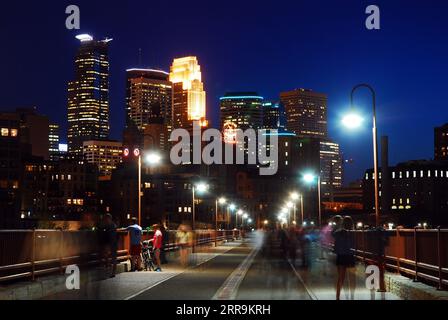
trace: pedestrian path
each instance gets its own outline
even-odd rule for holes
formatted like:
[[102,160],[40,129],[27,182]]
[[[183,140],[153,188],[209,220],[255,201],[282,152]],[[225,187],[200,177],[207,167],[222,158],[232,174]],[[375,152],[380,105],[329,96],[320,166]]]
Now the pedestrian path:
[[[190,269],[181,267],[179,260],[178,253],[168,255],[169,264],[162,265],[162,272],[147,271],[137,272],[126,272],[117,274],[115,278],[109,278],[97,281],[89,281],[80,288],[80,290],[66,291],[45,297],[44,299],[59,300],[57,299],[68,300],[125,300],[132,299],[142,293],[172,278],[188,271]],[[242,243],[238,241],[219,244],[218,247],[207,246],[197,247],[197,252],[190,255],[190,268],[194,267],[200,269],[205,266],[213,259],[237,247]]]
[[[328,252],[321,254],[319,246],[313,246],[310,254],[308,268],[299,268],[299,262],[294,266],[290,260],[290,263],[296,274],[314,300],[336,300],[336,294],[337,268],[335,264],[335,254]],[[356,269],[356,282],[354,300],[401,300],[398,296],[389,292],[383,293],[369,290],[366,286],[365,265],[358,263]],[[346,279],[346,285],[341,292],[341,300],[351,300],[348,288],[348,282]]]

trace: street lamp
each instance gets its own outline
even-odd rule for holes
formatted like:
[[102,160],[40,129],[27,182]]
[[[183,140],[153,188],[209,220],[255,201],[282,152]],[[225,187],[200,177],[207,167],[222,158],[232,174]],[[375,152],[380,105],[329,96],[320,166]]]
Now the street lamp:
[[217,243],[218,225],[218,204],[222,206],[223,205],[225,204],[227,200],[223,197],[219,198],[217,198],[215,202],[215,247],[217,247]]
[[290,194],[290,198],[293,202],[294,208],[294,222],[295,220],[297,224],[297,216],[296,212],[297,210],[297,206],[296,204],[299,199],[301,199],[301,207],[302,223],[303,221],[303,196],[300,194],[296,192],[294,192]]
[[355,91],[361,87],[369,89],[372,95],[373,117],[373,125],[372,129],[373,141],[374,172],[375,199],[375,215],[376,227],[380,226],[379,198],[379,181],[378,158],[377,119],[376,114],[376,94],[374,90],[370,85],[366,84],[358,84],[352,89],[350,99],[350,103],[351,113],[347,115],[343,118],[342,122],[347,128],[351,129],[355,129],[359,127],[362,123],[362,118],[354,112],[354,107],[353,103]]
[[195,231],[195,216],[196,214],[195,209],[196,205],[195,207],[196,198],[195,200],[196,193],[205,193],[208,189],[208,185],[204,183],[200,182],[202,183],[194,184],[193,183],[192,190],[192,200],[193,204],[192,207],[192,230]]
[[[321,202],[321,179],[320,175],[321,174],[317,175],[317,179],[318,197],[318,211],[319,227],[323,226],[322,225],[322,221]],[[316,177],[314,174],[310,173],[306,173],[305,175],[304,173],[303,179],[305,183],[310,184],[315,182]]]
[[[141,213],[142,203],[142,153],[139,148],[135,148],[132,153],[133,156],[138,158],[138,225],[142,225]],[[160,163],[162,159],[161,155],[155,152],[149,152],[145,158],[145,163],[151,166],[155,166]],[[129,157],[131,154],[130,150],[126,147],[123,152],[124,157]]]
[[[194,184],[193,183],[192,190],[192,229],[194,233],[195,231],[195,216],[196,214],[195,210],[195,205],[196,199],[195,198],[196,192],[203,193],[207,191],[208,187],[208,185],[204,183],[200,182],[202,183]],[[194,239],[192,247],[192,252],[194,252],[195,248],[195,240]]]

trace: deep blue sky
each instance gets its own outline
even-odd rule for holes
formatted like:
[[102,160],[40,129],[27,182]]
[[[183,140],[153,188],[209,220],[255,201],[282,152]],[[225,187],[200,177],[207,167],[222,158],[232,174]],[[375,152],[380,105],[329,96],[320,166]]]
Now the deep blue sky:
[[[21,106],[34,106],[60,124],[66,127],[66,83],[73,77],[73,59],[78,43],[74,36],[80,32],[65,29],[65,7],[69,4],[78,4],[81,10],[81,32],[90,33],[97,38],[113,37],[110,51],[111,69],[111,136],[120,140],[124,121],[124,99],[125,69],[138,64],[138,49],[142,47],[144,66],[168,69],[173,58],[185,55],[197,55],[201,65],[206,89],[209,117],[216,123],[219,97],[227,91],[255,91],[267,98],[278,98],[279,92],[301,86],[329,94],[329,127],[332,138],[341,144],[345,157],[356,160],[346,170],[347,181],[362,177],[363,170],[372,166],[370,126],[356,133],[348,133],[340,127],[340,116],[347,108],[351,87],[360,82],[368,82],[376,88],[378,97],[379,134],[389,134],[391,162],[433,157],[433,127],[448,122],[446,99],[448,43],[448,2],[439,0],[419,1],[304,0],[282,1],[207,0],[185,1],[56,1],[18,1],[2,3],[0,11],[0,109]],[[381,31],[369,31],[364,27],[365,9],[371,3],[381,7]],[[366,115],[370,116],[370,106],[367,92],[358,92],[357,102]]]

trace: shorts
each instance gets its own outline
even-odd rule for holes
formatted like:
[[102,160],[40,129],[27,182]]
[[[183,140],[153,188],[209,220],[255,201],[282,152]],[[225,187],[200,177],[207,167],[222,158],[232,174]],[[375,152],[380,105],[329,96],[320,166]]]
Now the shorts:
[[339,266],[343,266],[351,268],[351,267],[355,267],[356,261],[355,262],[355,257],[352,255],[337,255],[336,260],[336,265]]
[[139,245],[131,245],[130,250],[130,255],[132,256],[136,256],[141,254],[142,247],[139,243]]

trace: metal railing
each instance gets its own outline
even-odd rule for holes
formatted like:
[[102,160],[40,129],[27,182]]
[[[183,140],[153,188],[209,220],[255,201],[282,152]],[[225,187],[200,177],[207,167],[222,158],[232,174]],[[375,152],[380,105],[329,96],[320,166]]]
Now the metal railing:
[[[63,274],[67,266],[75,264],[82,266],[98,265],[101,261],[101,251],[98,232],[90,231],[33,230],[0,230],[0,282],[10,282],[21,279],[29,279],[34,280],[39,276],[58,273]],[[213,242],[234,239],[239,236],[239,232],[234,230],[227,230],[218,231],[215,238],[215,230],[197,230],[195,234],[195,242],[197,246],[205,245]],[[130,244],[129,233],[125,231],[118,231],[117,262],[124,261],[129,258]],[[175,238],[176,231],[167,231],[168,239],[165,243],[165,251],[172,251],[177,249]],[[143,240],[152,238],[153,232],[144,231]]]
[[368,230],[355,231],[355,246],[354,250],[357,258],[367,264],[374,264],[381,260],[385,268],[390,271],[412,278],[415,281],[422,281],[435,286],[440,290],[448,287],[448,229],[419,229],[400,229],[384,231],[382,236],[376,232]]

